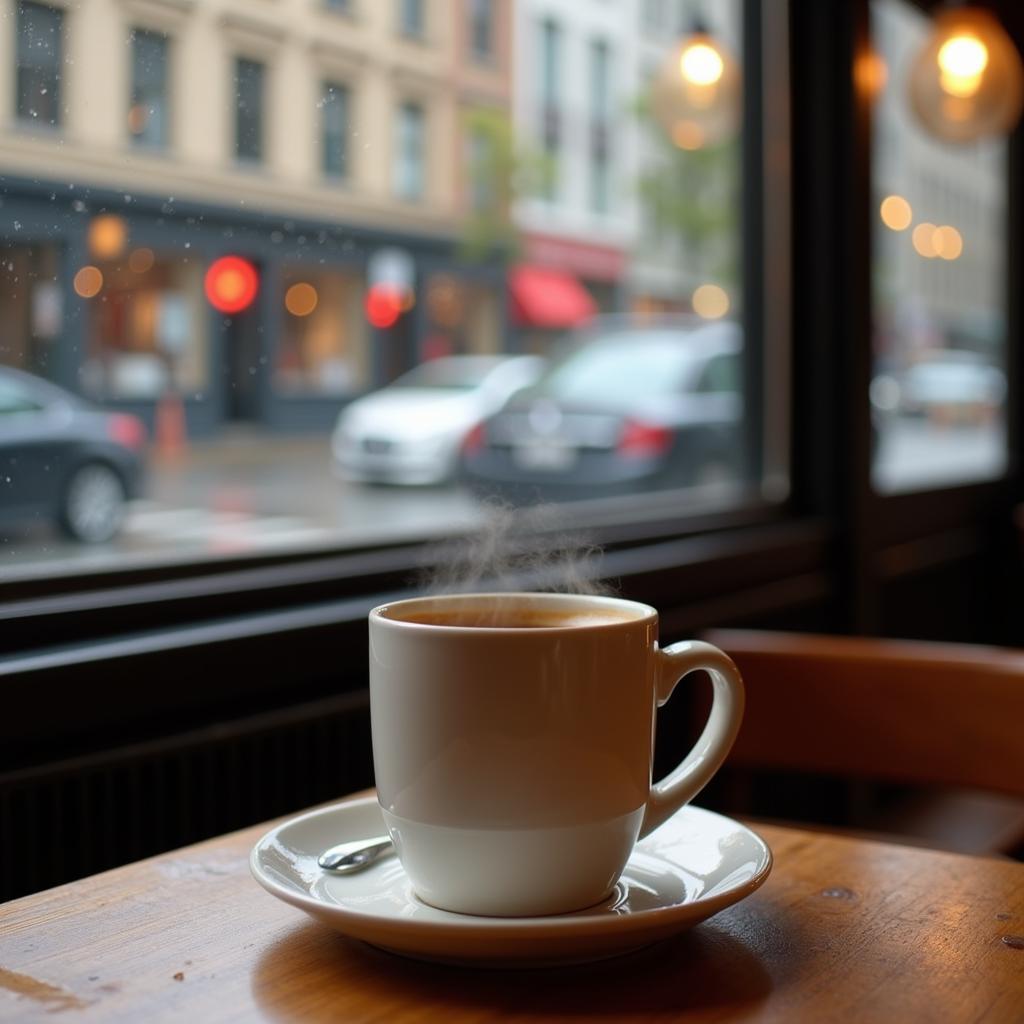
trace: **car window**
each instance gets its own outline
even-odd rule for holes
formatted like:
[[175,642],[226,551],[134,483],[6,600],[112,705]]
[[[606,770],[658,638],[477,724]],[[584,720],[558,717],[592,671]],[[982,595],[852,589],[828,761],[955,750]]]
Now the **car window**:
[[711,358],[702,372],[699,380],[695,389],[698,393],[730,393],[739,392],[741,383],[739,359],[736,354],[725,354]]
[[591,343],[571,354],[551,370],[538,386],[538,392],[559,400],[569,402],[589,402],[615,405],[657,395],[665,395],[675,393],[686,379],[695,362],[695,354],[678,336],[666,335],[645,340],[623,336]]
[[42,411],[44,407],[28,390],[15,381],[0,379],[0,415]]
[[471,358],[438,359],[426,362],[407,373],[394,382],[393,387],[428,388],[459,390],[469,390],[479,387],[495,368],[496,364],[493,360],[479,360]]

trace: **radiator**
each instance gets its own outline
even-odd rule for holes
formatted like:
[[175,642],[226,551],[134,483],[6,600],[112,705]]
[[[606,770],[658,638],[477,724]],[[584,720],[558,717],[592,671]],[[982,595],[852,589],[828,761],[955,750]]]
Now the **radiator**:
[[0,902],[342,796],[373,784],[367,692],[360,691],[59,762],[0,775]]

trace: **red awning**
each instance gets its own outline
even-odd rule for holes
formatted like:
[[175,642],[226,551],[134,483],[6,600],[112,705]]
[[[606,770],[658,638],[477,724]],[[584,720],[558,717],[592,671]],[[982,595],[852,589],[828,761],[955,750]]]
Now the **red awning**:
[[513,319],[520,325],[544,328],[569,328],[579,325],[594,316],[597,311],[594,300],[577,279],[568,273],[529,265],[521,265],[512,269],[509,275],[509,285]]

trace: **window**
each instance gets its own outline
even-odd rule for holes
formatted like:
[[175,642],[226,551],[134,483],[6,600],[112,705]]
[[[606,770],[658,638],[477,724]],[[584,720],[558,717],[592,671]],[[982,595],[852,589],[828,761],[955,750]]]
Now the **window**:
[[[105,26],[60,4],[61,55],[103,50],[71,141],[0,125],[0,146],[25,172],[5,180],[0,235],[0,361],[79,395],[100,409],[139,416],[148,430],[146,490],[127,513],[125,535],[102,549],[62,546],[69,569],[222,557],[312,540],[327,546],[414,540],[479,523],[490,494],[525,504],[549,501],[613,520],[672,520],[725,499],[704,487],[710,477],[746,487],[750,372],[741,272],[740,117],[726,136],[700,151],[681,150],[643,104],[648,72],[671,60],[675,37],[625,44],[638,29],[639,4],[562,4],[551,18],[524,11],[524,38],[498,61],[507,7],[491,2],[384,4],[393,31],[370,36],[357,55],[322,1],[263,5],[259,25],[204,18],[201,5],[177,5],[166,36],[146,24]],[[481,385],[453,410],[419,402],[410,385],[394,403],[390,383],[442,358],[514,362],[513,387]],[[741,5],[724,1],[707,7],[710,31],[742,69]],[[466,68],[401,40],[398,23],[430,33],[438,17],[437,36],[461,47]],[[36,544],[0,540],[4,563],[55,560],[44,536]],[[132,155],[115,144],[119,133],[127,145],[175,151],[154,175],[139,175]],[[40,35],[37,22],[19,21],[20,54]],[[376,111],[385,119],[368,131],[361,122]],[[345,5],[367,18],[374,4]]]
[[548,172],[544,177],[544,197],[552,201],[557,196],[559,171],[558,158],[561,142],[560,76],[561,72],[561,31],[558,24],[549,18],[540,23],[540,39],[541,89],[540,102],[541,136],[543,153],[549,162]]
[[602,40],[594,40],[590,49],[590,69],[591,73],[590,92],[592,107],[590,150],[590,206],[596,213],[607,213],[610,205],[610,167],[611,151],[610,140],[612,132],[610,102],[610,60],[608,43]]
[[139,247],[94,265],[100,291],[85,308],[87,353],[80,372],[80,384],[90,397],[103,401],[152,401],[170,393],[187,395],[193,401],[202,401],[208,382],[208,351],[203,288],[203,269],[186,248],[176,252]]
[[352,10],[353,0],[325,0],[325,6],[330,10],[345,14],[351,14]]
[[906,76],[914,54],[927,37],[930,21],[906,0],[871,0],[872,38],[891,74],[877,102],[873,151],[873,255],[874,373],[870,391],[874,434],[873,479],[877,491],[907,491],[1001,476],[1006,468],[1007,325],[1004,317],[1007,240],[1007,146],[1003,140],[955,146],[933,139],[916,121],[907,100]]
[[290,267],[282,277],[284,315],[283,334],[275,369],[275,387],[282,395],[296,397],[350,397],[364,391],[370,379],[369,331],[361,300],[365,289],[365,279],[360,272],[341,266],[332,269],[316,264],[302,267]]
[[493,56],[493,10],[494,0],[469,0],[470,10],[470,35],[472,55],[479,60],[490,60]]
[[142,146],[165,147],[169,140],[168,94],[168,55],[169,43],[167,37],[159,33],[134,28],[131,34],[132,64],[132,80],[128,124],[133,142]]
[[410,37],[421,38],[425,33],[424,0],[398,0],[398,7],[399,13],[398,17],[400,33]]
[[417,201],[423,198],[425,187],[424,145],[425,119],[423,108],[413,102],[405,102],[399,105],[396,128],[394,178],[394,191],[399,198],[409,201]]
[[347,86],[327,82],[323,84],[321,101],[322,117],[323,170],[325,175],[332,178],[345,179],[349,176],[349,138],[351,130],[350,121],[350,95]]
[[494,141],[491,135],[480,126],[475,125],[470,127],[467,137],[467,176],[469,183],[469,193],[470,209],[477,213],[489,211],[494,207],[496,200],[494,173],[495,158]]
[[262,63],[239,57],[235,63],[235,156],[240,161],[259,163],[263,160],[264,137],[264,106],[265,68]]
[[41,3],[20,0],[17,4],[17,35],[16,110],[18,119],[27,123],[57,127],[62,121],[62,83],[64,14],[61,10]]

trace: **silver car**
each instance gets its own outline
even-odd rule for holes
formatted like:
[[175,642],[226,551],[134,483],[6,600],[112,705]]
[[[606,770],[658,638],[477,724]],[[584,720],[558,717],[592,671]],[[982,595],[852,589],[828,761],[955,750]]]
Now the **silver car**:
[[454,477],[458,465],[460,448],[465,438],[485,418],[498,411],[513,394],[537,381],[546,363],[539,356],[493,356],[467,355],[446,357],[425,362],[387,386],[352,402],[340,414],[332,439],[333,456],[341,476],[349,480],[410,485],[427,485],[445,483]]

